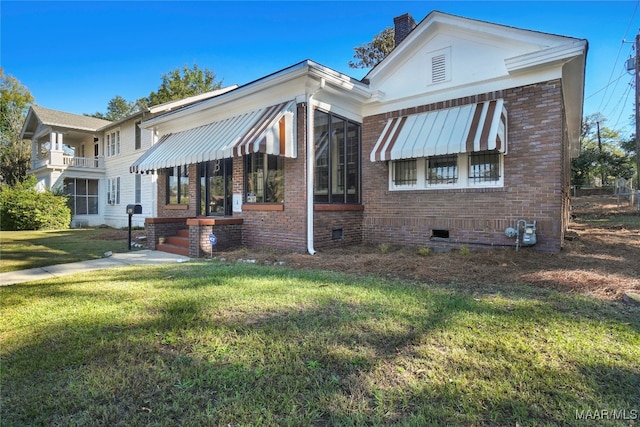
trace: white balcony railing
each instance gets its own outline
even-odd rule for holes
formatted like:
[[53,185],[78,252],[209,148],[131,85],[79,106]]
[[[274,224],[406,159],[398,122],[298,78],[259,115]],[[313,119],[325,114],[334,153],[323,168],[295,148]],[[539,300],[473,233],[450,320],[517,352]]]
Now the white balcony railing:
[[103,167],[102,163],[102,157],[89,157],[91,158],[83,157],[66,156],[66,154],[63,158],[63,164],[67,166],[77,167],[82,168],[98,168]]
[[65,155],[62,155],[58,152],[50,152],[48,154],[36,159],[32,163],[32,168],[35,170],[46,166],[57,167],[92,169],[104,169],[104,159],[102,156],[96,157],[77,157]]

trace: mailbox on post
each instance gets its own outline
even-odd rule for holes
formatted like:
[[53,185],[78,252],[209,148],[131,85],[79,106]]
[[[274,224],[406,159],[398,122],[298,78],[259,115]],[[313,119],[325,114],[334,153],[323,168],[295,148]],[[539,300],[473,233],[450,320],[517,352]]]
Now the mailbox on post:
[[139,204],[128,204],[126,209],[129,218],[128,221],[128,250],[131,250],[131,244],[132,224],[132,216],[135,214],[141,214],[142,212],[142,206]]
[[142,206],[139,204],[131,204],[127,205],[127,212],[129,216],[130,216],[134,214],[141,214],[142,212]]

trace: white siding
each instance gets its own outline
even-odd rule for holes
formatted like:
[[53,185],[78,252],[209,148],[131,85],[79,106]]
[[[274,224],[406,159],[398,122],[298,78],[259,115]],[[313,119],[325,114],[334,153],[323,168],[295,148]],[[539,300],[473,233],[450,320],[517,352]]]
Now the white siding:
[[[129,166],[152,145],[152,131],[142,129],[141,135],[141,146],[140,150],[135,150],[135,128],[137,119],[124,122],[117,127],[120,131],[120,154],[105,159],[105,184],[108,179],[120,177],[120,204],[108,205],[106,198],[106,183],[104,188],[105,192],[101,196],[101,200],[104,206],[104,224],[116,228],[128,227],[128,215],[126,211],[126,205],[135,203],[135,176],[129,172]],[[146,174],[142,176],[141,204],[142,208],[142,214],[132,216],[132,225],[136,227],[144,227],[144,218],[156,216],[156,175]],[[106,130],[105,134],[113,131],[115,127]]]

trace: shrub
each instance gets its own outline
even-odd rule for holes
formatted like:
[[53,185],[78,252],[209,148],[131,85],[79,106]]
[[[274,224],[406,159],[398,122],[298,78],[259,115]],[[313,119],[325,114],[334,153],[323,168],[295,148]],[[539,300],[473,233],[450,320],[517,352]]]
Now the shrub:
[[431,253],[431,248],[427,247],[420,247],[418,250],[418,254],[421,256],[429,256]]
[[67,196],[55,194],[48,190],[40,192],[35,189],[36,181],[35,177],[30,177],[23,182],[15,185],[14,187],[4,186],[0,188],[0,229],[7,231],[12,230],[31,230],[68,229],[71,219],[71,212],[67,204]]
[[469,247],[462,245],[464,246],[461,246],[459,251],[462,256],[468,256],[470,253],[470,251]]
[[378,246],[378,247],[380,251],[382,254],[386,254],[388,251],[390,247],[390,245],[386,243],[383,243]]

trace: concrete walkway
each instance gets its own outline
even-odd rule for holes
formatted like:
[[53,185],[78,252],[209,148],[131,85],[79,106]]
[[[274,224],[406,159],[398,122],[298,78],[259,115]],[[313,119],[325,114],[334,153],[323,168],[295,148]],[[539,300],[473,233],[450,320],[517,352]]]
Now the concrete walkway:
[[149,250],[137,250],[124,253],[115,253],[109,257],[64,264],[55,265],[43,267],[10,272],[0,273],[0,286],[4,286],[19,283],[53,278],[77,273],[136,264],[148,264],[179,263],[188,261],[191,258],[159,251]]

